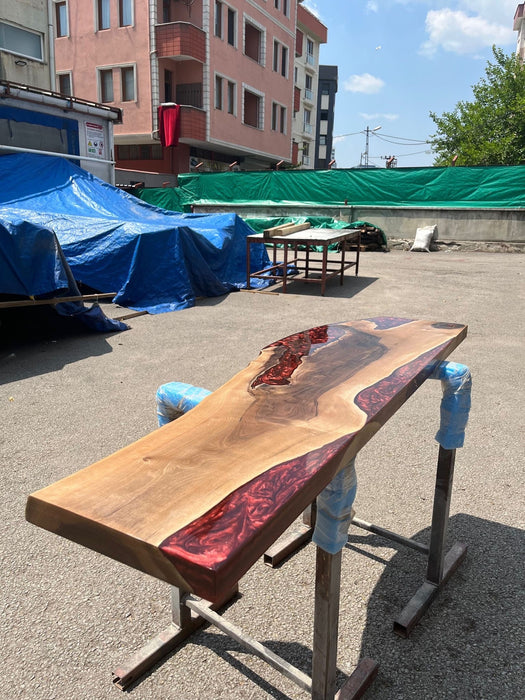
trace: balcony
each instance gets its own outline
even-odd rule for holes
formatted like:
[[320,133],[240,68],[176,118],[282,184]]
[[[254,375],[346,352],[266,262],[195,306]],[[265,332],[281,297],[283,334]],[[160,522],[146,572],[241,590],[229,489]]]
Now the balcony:
[[206,141],[206,115],[205,111],[194,107],[182,105],[180,113],[181,123],[180,138],[186,143],[201,143]]
[[204,31],[192,24],[185,22],[171,22],[173,23],[161,24],[156,25],[156,36],[157,54],[159,58],[168,58],[182,60],[192,59],[204,63],[206,55],[206,50],[205,41],[206,35]]

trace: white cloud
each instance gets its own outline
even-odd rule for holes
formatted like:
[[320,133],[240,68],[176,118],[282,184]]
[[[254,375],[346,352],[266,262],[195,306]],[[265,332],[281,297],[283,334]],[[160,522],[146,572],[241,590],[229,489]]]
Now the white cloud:
[[351,75],[348,79],[344,81],[343,86],[344,90],[351,92],[356,92],[360,93],[373,94],[379,92],[385,85],[384,81],[368,73],[366,73],[359,75]]
[[[507,25],[499,24],[479,15],[473,16],[467,15],[464,11],[446,8],[439,10],[431,10],[427,13],[426,22],[426,29],[429,39],[421,45],[421,53],[428,56],[432,55],[440,48],[446,51],[461,54],[471,54],[494,44],[499,45],[515,41],[510,20]],[[481,10],[484,3],[480,0]]]
[[399,114],[385,113],[375,113],[371,114],[367,113],[361,113],[359,114],[365,121],[379,121],[384,120],[393,121],[399,118]]
[[368,12],[377,13],[379,10],[378,3],[374,0],[368,0],[367,4],[366,5],[366,9]]

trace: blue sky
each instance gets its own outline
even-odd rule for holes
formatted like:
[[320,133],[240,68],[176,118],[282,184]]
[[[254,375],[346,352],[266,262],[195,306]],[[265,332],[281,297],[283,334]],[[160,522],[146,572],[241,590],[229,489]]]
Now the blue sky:
[[[513,17],[520,0],[304,0],[304,6],[316,15],[328,27],[328,43],[321,46],[320,63],[338,66],[338,92],[336,98],[334,135],[337,167],[352,167],[358,164],[365,149],[366,135],[359,132],[381,126],[369,136],[369,162],[384,168],[384,156],[396,155],[398,167],[432,166],[433,157],[424,141],[435,132],[435,125],[429,115],[430,110],[438,115],[453,110],[459,100],[472,100],[472,87],[484,76],[487,60],[493,60],[491,48],[494,44],[509,54],[516,50],[517,32],[513,32]],[[402,145],[390,141],[401,141]]]

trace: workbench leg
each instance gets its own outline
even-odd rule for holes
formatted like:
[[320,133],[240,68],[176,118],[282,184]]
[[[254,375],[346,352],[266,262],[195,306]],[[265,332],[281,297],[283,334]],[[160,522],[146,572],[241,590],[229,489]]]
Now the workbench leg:
[[282,288],[283,294],[286,293],[287,276],[288,258],[288,244],[284,241],[283,248],[283,281]]
[[251,289],[251,274],[250,251],[250,245],[251,245],[249,241],[247,241],[246,246],[247,244],[246,255],[246,263],[247,285],[247,290]]
[[327,276],[327,268],[328,248],[328,244],[323,245],[322,259],[321,282],[321,295],[323,296],[325,295]]
[[[126,662],[116,668],[113,674],[113,683],[121,690],[125,690],[165,657],[207,621],[191,611],[183,602],[183,595],[179,589],[172,585],[171,590],[172,614],[172,623],[131,656]],[[225,599],[219,603],[211,606],[215,610],[223,606],[238,593],[238,586],[235,586]]]
[[455,458],[455,449],[446,449],[440,446],[439,450],[430,541],[426,579],[425,581],[394,622],[394,632],[404,637],[408,637],[414,627],[421,618],[439,592],[466,556],[467,548],[463,543],[455,543],[445,557],[445,548],[452,490]]
[[363,695],[377,673],[378,666],[373,660],[366,658],[361,660],[357,667],[336,696],[337,652],[342,550],[332,555],[317,546],[316,557],[316,574],[312,676],[312,700],[356,700]]
[[358,276],[359,268],[360,257],[361,241],[361,231],[359,231],[358,236],[356,253],[355,264],[355,276]]
[[305,258],[305,278],[306,280],[309,276],[309,272],[310,254],[310,247],[307,243],[306,245]]
[[345,250],[346,246],[345,241],[342,241],[341,246],[341,264],[340,281],[340,285],[342,286],[344,282],[345,256]]

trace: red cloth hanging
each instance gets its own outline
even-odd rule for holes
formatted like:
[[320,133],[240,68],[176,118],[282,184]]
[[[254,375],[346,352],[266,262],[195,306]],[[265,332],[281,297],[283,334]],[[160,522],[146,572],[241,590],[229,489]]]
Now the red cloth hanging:
[[160,140],[163,147],[178,146],[180,134],[180,105],[172,103],[159,105],[158,110],[158,119]]

